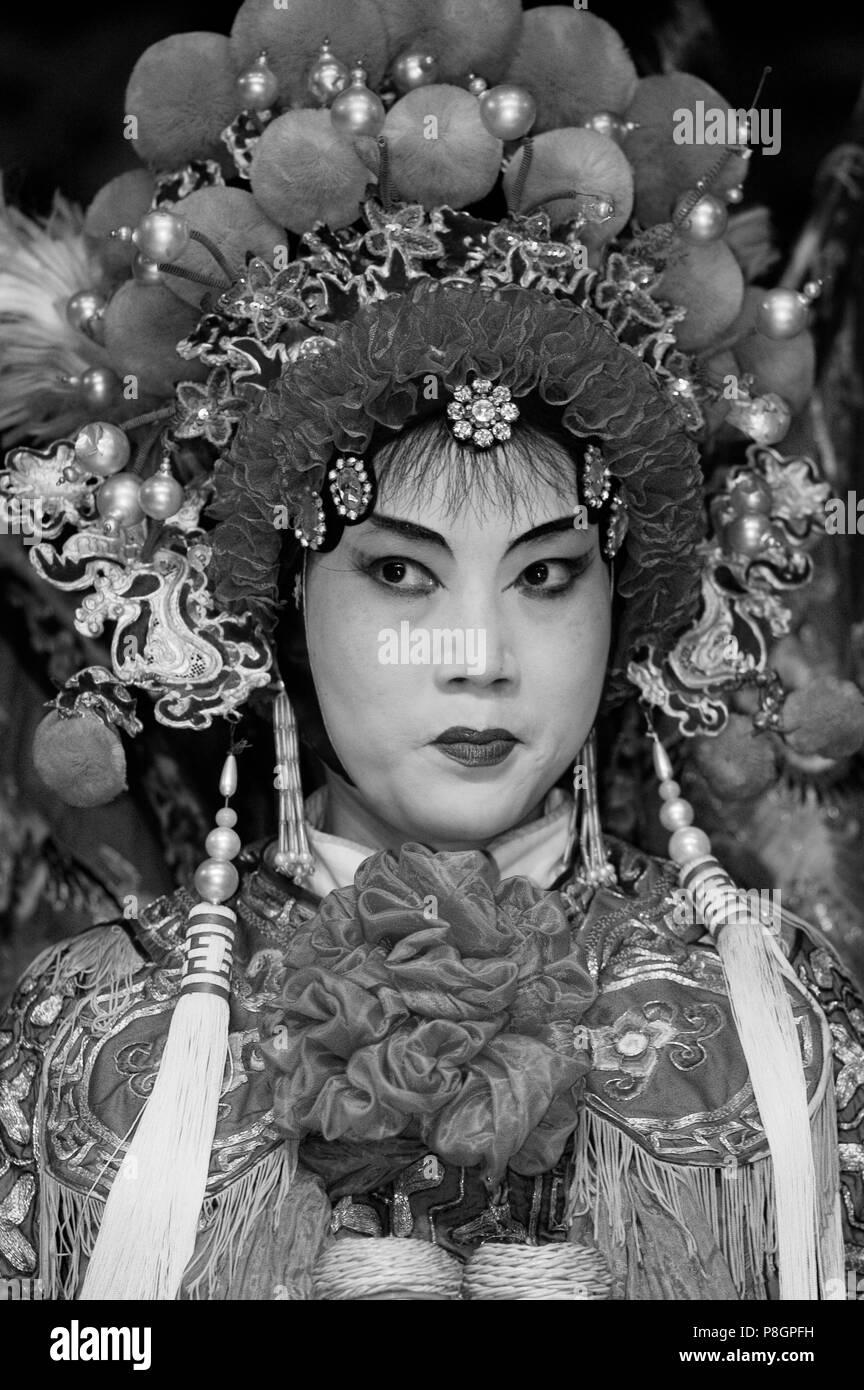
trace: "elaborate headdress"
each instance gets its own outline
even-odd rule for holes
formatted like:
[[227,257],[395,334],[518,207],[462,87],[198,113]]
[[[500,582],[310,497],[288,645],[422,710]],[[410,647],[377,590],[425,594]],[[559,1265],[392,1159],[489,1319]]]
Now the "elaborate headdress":
[[[78,804],[108,799],[123,786],[116,728],[136,732],[130,688],[146,690],[162,723],[195,730],[240,710],[256,689],[273,688],[282,738],[294,736],[271,654],[284,546],[326,548],[375,503],[371,440],[436,410],[483,468],[483,451],[518,429],[520,403],[531,394],[555,409],[573,441],[582,504],[601,525],[622,609],[605,695],[611,705],[633,690],[675,719],[685,734],[724,729],[731,693],[751,684],[759,695],[754,723],[781,732],[782,693],[767,667],[767,638],[789,622],[782,595],[807,580],[827,489],[807,456],[777,450],[812,388],[813,356],[806,315],[818,286],[752,288],[772,262],[763,216],[737,211],[756,127],[703,82],[680,72],[640,79],[615,30],[584,10],[551,5],[523,14],[517,0],[244,0],[230,35],[182,33],[150,47],[135,66],[126,97],[126,133],[145,167],[112,180],[98,193],[82,222],[62,203],[45,230],[7,209],[0,233],[0,425],[13,447],[0,477],[0,518],[36,511],[31,561],[47,582],[82,595],[75,624],[91,636],[113,623],[112,669],[88,668],[61,694],[36,739],[42,775],[68,790],[72,748]],[[234,813],[225,807],[195,882],[208,903],[192,924],[190,991],[224,991],[227,900],[236,887]],[[663,764],[682,862],[706,855]],[[700,143],[691,118],[698,110],[724,117]],[[712,478],[705,462],[715,448],[734,465]],[[81,784],[87,766],[99,769],[98,791]],[[861,738],[857,707],[840,714]],[[219,1039],[209,1055],[218,1090]]]

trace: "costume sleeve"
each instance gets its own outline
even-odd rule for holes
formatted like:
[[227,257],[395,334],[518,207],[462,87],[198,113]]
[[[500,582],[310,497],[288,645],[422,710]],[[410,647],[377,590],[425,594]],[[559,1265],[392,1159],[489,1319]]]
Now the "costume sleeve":
[[860,993],[831,945],[824,939],[813,939],[800,932],[792,958],[797,974],[825,1013],[833,1040],[834,1068],[841,1178],[841,1196],[848,1269],[854,1276],[854,1286],[863,1282],[858,1276],[864,1274],[864,1004]]
[[[38,1242],[36,1226],[38,1175],[34,1151],[34,1124],[44,1051],[50,1032],[49,1020],[54,1006],[54,997],[40,992],[38,971],[32,966],[22,978],[7,1009],[0,1017],[0,1277],[7,1279],[32,1279],[38,1277]],[[58,997],[54,1017],[60,1012],[60,1001]]]

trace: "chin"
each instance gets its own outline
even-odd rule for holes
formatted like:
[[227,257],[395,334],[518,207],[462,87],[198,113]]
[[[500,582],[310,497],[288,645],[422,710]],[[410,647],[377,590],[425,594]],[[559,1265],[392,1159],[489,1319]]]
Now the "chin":
[[421,805],[417,806],[415,816],[408,807],[402,822],[415,827],[407,837],[440,848],[468,848],[485,843],[503,834],[524,818],[543,797],[543,789],[538,789],[531,795],[516,797],[504,787],[486,783],[483,787],[452,786],[442,790],[429,788]]

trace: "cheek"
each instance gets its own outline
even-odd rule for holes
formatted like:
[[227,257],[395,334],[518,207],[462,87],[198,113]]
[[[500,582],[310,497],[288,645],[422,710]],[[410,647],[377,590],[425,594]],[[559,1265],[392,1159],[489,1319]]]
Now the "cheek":
[[380,742],[399,715],[399,678],[409,669],[385,665],[379,660],[381,631],[385,624],[379,607],[355,573],[338,561],[331,566],[327,559],[322,559],[307,583],[306,600],[307,642],[311,669],[324,721],[337,753],[342,749],[367,747]]
[[555,725],[572,721],[575,710],[599,704],[608,658],[611,636],[611,607],[606,569],[584,583],[563,614],[543,613],[526,625],[523,631],[520,667],[527,694],[538,707],[543,707],[550,722]]

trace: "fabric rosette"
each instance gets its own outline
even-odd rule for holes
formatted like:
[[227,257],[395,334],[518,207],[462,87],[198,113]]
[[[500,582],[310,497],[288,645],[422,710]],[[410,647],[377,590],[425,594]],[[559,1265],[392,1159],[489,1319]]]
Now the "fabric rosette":
[[358,869],[353,887],[332,892],[287,949],[287,978],[279,1004],[264,1020],[263,1050],[273,1077],[275,1122],[287,1136],[298,1140],[313,1132],[328,1140],[380,1141],[410,1130],[445,1162],[482,1168],[486,1177],[497,1181],[508,1165],[525,1175],[549,1170],[557,1160],[576,1121],[588,1056],[577,1050],[575,1030],[597,991],[571,944],[569,924],[558,894],[540,891],[523,877],[500,881],[495,863],[480,851],[437,853],[410,843],[396,855],[383,851],[370,856]]

